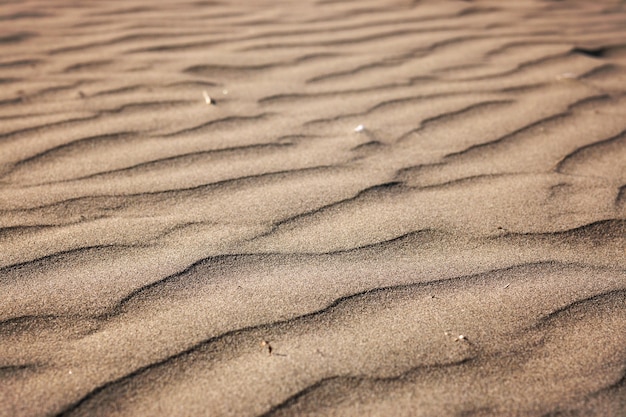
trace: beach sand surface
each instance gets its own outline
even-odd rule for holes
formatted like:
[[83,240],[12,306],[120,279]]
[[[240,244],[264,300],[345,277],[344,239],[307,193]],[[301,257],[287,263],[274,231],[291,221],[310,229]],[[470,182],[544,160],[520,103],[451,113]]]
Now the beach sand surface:
[[626,4],[622,1],[413,1],[405,0],[105,1],[29,0],[3,1],[0,7],[0,417],[90,416],[626,416]]

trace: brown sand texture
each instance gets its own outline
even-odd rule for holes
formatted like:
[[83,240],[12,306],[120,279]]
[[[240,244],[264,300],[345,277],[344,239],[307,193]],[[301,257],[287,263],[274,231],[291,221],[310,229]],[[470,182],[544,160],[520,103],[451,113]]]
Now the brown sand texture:
[[0,416],[626,416],[626,4],[622,1],[433,1],[385,0],[126,1],[4,0],[0,12]]

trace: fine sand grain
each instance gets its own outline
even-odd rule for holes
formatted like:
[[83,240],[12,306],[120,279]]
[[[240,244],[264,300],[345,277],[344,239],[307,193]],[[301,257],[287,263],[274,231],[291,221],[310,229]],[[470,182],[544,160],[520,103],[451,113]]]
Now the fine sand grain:
[[626,416],[626,3],[622,1],[460,1],[362,0],[148,1],[7,0],[0,7],[0,417],[87,416]]

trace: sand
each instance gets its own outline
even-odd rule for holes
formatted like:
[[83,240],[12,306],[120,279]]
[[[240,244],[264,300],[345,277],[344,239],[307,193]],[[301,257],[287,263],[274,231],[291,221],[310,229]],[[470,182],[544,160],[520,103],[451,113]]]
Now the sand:
[[332,1],[108,1],[30,0],[1,2],[0,21],[0,416],[626,416],[626,4],[622,1]]

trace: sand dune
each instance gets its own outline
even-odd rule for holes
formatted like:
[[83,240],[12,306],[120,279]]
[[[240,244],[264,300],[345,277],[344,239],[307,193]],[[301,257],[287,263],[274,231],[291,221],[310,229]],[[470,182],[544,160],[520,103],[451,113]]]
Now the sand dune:
[[90,2],[29,0],[4,2],[0,12],[0,326],[0,416],[271,416],[296,415],[466,416],[625,416],[626,404],[626,5],[619,1],[309,1]]

